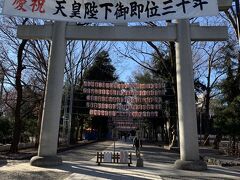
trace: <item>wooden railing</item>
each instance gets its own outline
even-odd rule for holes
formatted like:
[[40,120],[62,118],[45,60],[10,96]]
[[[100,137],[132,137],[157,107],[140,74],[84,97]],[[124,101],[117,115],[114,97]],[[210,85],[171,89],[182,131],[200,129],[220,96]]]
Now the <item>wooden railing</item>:
[[97,152],[97,160],[96,162],[99,166],[102,163],[111,163],[124,164],[128,164],[129,168],[131,163],[132,165],[132,154],[130,153],[128,153],[128,157],[127,160],[128,158],[127,162],[121,162],[120,159],[120,153],[118,152],[112,153],[111,157],[111,161],[109,161],[105,162],[104,159],[104,153],[102,152]]

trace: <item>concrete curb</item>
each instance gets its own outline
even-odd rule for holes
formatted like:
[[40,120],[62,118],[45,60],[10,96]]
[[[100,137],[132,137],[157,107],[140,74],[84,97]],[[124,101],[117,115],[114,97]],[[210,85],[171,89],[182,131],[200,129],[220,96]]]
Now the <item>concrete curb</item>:
[[221,160],[211,157],[206,156],[202,159],[209,165],[216,165],[224,167],[225,167],[229,166],[227,167],[236,166],[240,166],[240,161],[232,160]]

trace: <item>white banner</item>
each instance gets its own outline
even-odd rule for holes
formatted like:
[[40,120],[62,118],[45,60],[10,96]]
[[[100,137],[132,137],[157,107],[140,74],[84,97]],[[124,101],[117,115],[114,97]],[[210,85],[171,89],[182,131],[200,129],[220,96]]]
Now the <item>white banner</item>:
[[218,9],[217,0],[134,0],[65,0],[5,0],[3,10],[3,14],[8,15],[54,20],[78,22],[110,22],[114,23],[135,22],[141,22],[165,20],[189,18],[203,16],[212,16],[218,14]]

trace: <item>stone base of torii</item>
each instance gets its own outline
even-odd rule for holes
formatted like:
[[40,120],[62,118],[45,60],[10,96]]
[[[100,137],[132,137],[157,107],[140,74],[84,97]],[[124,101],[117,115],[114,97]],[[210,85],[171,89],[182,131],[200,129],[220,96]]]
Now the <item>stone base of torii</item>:
[[176,41],[176,62],[178,109],[180,148],[180,160],[175,161],[175,167],[179,169],[202,171],[208,167],[204,162],[199,160],[199,153],[196,115],[193,80],[193,69],[192,60],[191,41],[218,41],[227,40],[228,36],[227,31],[227,27],[203,27],[196,25],[190,25],[189,19],[179,20],[174,24],[170,24],[165,27],[126,27],[122,26],[108,27],[84,27],[68,24],[64,22],[54,22],[56,23],[40,26],[31,25],[29,26],[18,26],[18,37],[22,39],[51,39],[52,42],[48,73],[43,115],[38,153],[38,155],[32,158],[30,162],[32,166],[50,166],[62,164],[61,158],[57,156],[57,148],[60,114],[63,83],[64,71],[66,52],[66,40],[94,40],[117,41]]

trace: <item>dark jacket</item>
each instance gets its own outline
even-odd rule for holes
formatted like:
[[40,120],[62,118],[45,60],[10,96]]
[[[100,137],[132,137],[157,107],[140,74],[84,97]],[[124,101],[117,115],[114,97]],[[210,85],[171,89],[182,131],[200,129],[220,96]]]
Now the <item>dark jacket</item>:
[[136,138],[134,138],[134,144],[136,148],[139,148],[140,144],[139,145],[139,140],[136,136]]

